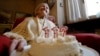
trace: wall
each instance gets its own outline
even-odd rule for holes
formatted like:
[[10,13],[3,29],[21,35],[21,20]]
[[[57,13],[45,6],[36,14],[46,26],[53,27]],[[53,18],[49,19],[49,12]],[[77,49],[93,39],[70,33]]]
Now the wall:
[[0,9],[2,10],[9,11],[7,12],[11,13],[11,18],[10,19],[11,23],[13,23],[15,19],[17,11],[18,12],[27,13],[32,14],[34,10],[34,2],[36,1],[30,0],[0,0]]
[[56,20],[58,26],[63,26],[65,22],[65,18],[64,9],[64,1],[62,0],[56,0],[56,2],[52,9],[51,8],[51,13],[50,14],[54,16],[55,16]]
[[50,11],[50,15],[54,16],[56,20],[56,25],[58,23],[57,20],[57,2],[56,2]]
[[12,11],[14,9],[16,2],[15,4],[15,0],[0,0],[0,9],[2,9]]
[[[30,0],[17,0],[16,5],[16,9],[15,7],[16,11],[24,12],[29,13],[31,13],[32,14],[34,10],[34,1]],[[19,3],[19,1],[20,1],[20,2]]]
[[44,1],[46,0],[36,0],[35,3],[35,4],[34,8],[38,6],[37,5],[43,2]]
[[62,0],[57,0],[57,16],[58,26],[64,26],[62,25],[66,22],[63,21],[65,21],[64,8],[64,1]]
[[0,0],[0,9],[6,10],[9,11],[16,11],[28,13],[32,13],[34,9],[34,1],[30,0]]

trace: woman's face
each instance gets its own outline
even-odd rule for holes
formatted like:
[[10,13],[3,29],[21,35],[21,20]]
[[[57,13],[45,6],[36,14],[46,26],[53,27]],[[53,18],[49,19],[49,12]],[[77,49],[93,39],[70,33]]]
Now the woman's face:
[[42,3],[44,4],[41,4],[37,11],[38,18],[39,17],[47,17],[49,14],[49,7],[46,3]]

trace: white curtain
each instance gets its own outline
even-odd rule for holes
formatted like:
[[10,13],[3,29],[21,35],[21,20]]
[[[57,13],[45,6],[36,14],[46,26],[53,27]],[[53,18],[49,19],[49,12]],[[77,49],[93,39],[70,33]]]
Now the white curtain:
[[96,14],[100,13],[100,0],[84,0],[87,12],[88,16],[98,15]]
[[86,14],[85,5],[83,0],[65,0],[65,4],[66,6],[65,7],[66,13],[65,13],[67,18],[65,19],[67,19],[67,23],[73,23],[77,22],[88,19],[88,16]]

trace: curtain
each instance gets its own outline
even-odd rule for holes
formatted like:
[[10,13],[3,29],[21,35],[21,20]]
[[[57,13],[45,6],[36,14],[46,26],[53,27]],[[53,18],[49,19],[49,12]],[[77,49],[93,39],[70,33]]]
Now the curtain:
[[65,9],[66,13],[65,14],[67,22],[68,23],[73,23],[77,22],[88,19],[88,17],[85,9],[85,5],[83,0],[65,0]]
[[88,16],[98,15],[96,14],[100,13],[100,0],[84,0],[87,12]]

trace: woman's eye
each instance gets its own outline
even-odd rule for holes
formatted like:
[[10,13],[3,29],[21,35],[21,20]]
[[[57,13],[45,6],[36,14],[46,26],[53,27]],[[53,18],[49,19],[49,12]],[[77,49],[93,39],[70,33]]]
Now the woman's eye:
[[48,7],[45,8],[48,9]]

